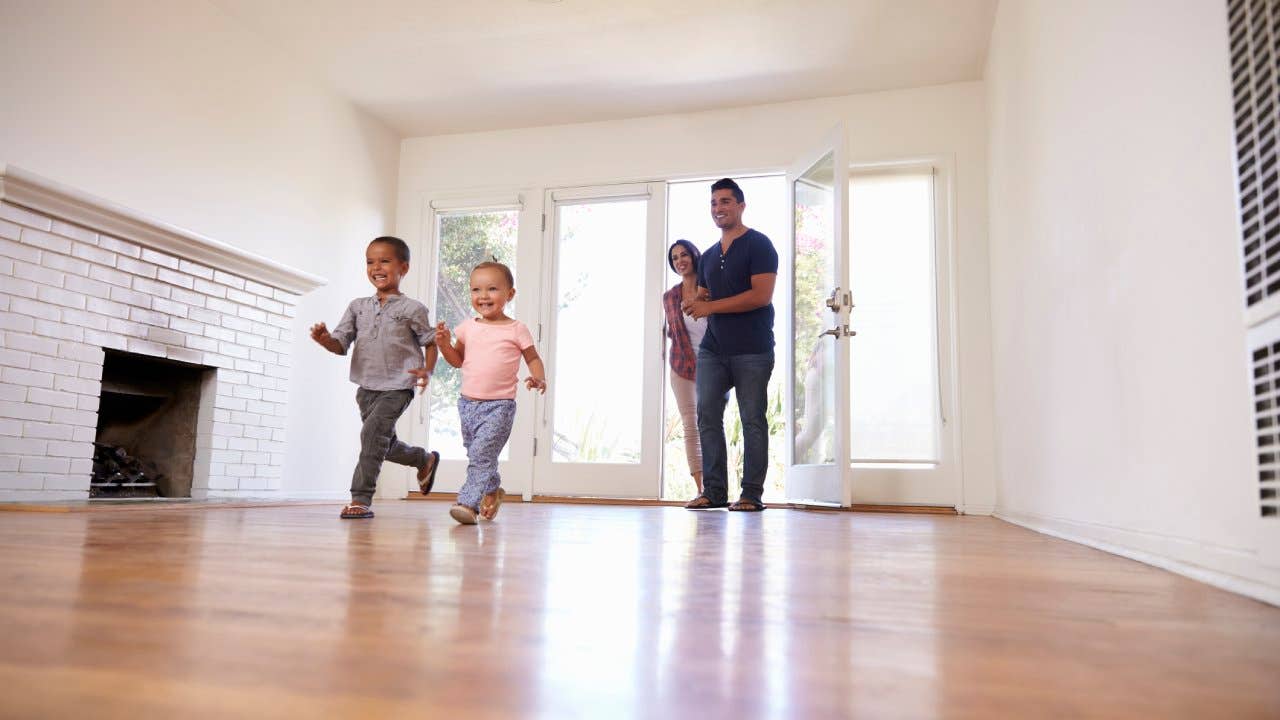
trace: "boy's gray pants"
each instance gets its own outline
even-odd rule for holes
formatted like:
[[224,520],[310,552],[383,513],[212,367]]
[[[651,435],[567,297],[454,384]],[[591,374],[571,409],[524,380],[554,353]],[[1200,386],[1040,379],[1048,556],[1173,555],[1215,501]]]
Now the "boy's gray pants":
[[382,391],[369,390],[362,387],[357,390],[356,398],[363,423],[360,436],[361,442],[360,456],[353,475],[351,487],[352,504],[371,505],[380,470],[384,460],[421,469],[428,463],[428,454],[425,449],[408,445],[396,437],[395,424],[413,400],[413,389]]

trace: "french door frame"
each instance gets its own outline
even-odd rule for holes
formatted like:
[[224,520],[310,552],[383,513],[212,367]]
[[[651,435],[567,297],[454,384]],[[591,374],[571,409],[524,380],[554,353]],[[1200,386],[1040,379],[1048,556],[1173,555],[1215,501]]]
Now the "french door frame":
[[[840,328],[846,323],[856,333],[858,325],[856,312],[850,312],[858,301],[858,288],[843,287],[853,261],[850,232],[848,186],[852,175],[930,170],[933,177],[932,193],[935,309],[934,329],[939,421],[938,463],[853,462],[850,434],[852,399],[847,373],[850,355],[857,352],[857,337],[823,337],[823,342],[836,342],[836,372],[835,462],[823,465],[797,465],[794,458],[796,401],[793,375],[788,375],[785,396],[786,431],[787,499],[806,504],[830,504],[848,507],[854,504],[929,505],[951,506],[964,511],[961,405],[958,372],[957,329],[958,321],[954,292],[957,269],[955,265],[955,227],[954,160],[946,155],[875,161],[856,161],[846,158],[844,127],[833,128],[818,146],[796,160],[787,171],[787,189],[790,208],[795,209],[795,181],[830,153],[834,157],[837,188],[833,232],[837,243],[836,258],[839,311],[826,316],[832,328]],[[783,372],[794,373],[796,363],[794,338],[788,338]],[[791,229],[792,248],[795,252],[794,217]],[[786,311],[795,313],[794,294]]]
[[[954,159],[947,154],[888,160],[850,161],[849,176],[921,172],[931,172],[933,180],[932,194],[934,263],[936,388],[939,414],[938,463],[932,468],[925,467],[927,463],[895,462],[851,462],[851,501],[856,504],[949,506],[964,512],[961,402],[958,378],[958,317],[954,289],[958,274],[955,249],[956,227],[954,177]],[[853,288],[854,302],[858,299],[857,289]]]
[[[542,226],[542,293],[541,314],[547,333],[540,347],[551,388],[538,401],[533,462],[533,491],[539,495],[658,499],[661,493],[661,441],[663,392],[661,359],[654,353],[642,352],[642,378],[615,378],[616,383],[641,382],[642,404],[640,459],[638,463],[578,462],[557,462],[554,457],[554,426],[556,395],[556,348],[559,289],[557,285],[560,220],[560,207],[647,198],[646,231],[643,268],[634,271],[644,272],[643,321],[637,330],[643,332],[642,349],[657,345],[662,313],[661,301],[666,235],[666,182],[649,182],[549,189],[544,193]],[[601,348],[601,362],[608,362],[608,348]]]
[[[842,122],[832,128],[818,145],[793,161],[786,173],[788,206],[791,217],[789,227],[792,267],[787,269],[791,276],[791,293],[786,310],[792,317],[792,337],[785,339],[785,358],[782,371],[787,374],[784,390],[786,461],[785,495],[791,503],[849,507],[852,495],[849,456],[849,398],[848,377],[841,369],[848,367],[850,337],[842,332],[850,323],[849,288],[842,287],[849,268],[847,223],[848,191],[848,169],[846,131]],[[832,293],[828,306],[830,313],[823,313],[825,333],[816,342],[834,344],[834,366],[831,375],[834,385],[834,406],[832,434],[833,454],[832,462],[799,464],[795,455],[796,435],[795,410],[797,402],[794,375],[797,366],[795,317],[798,285],[796,281],[796,186],[808,172],[829,157],[832,165],[832,260],[835,286],[823,290]]]
[[[535,299],[541,297],[541,195],[525,190],[518,191],[445,195],[424,199],[422,206],[422,220],[416,257],[422,258],[418,266],[411,265],[417,297],[427,305],[433,324],[438,320],[438,309],[434,305],[438,296],[440,217],[450,214],[514,210],[518,212],[516,251],[516,318],[528,326],[538,341],[541,330],[539,325],[540,305]],[[520,494],[526,501],[532,498],[532,458],[537,407],[536,395],[526,392],[521,385],[517,399],[517,408],[506,459],[498,462],[503,486],[510,495]],[[397,432],[412,443],[429,449],[430,434],[427,396],[418,395],[397,426]],[[404,497],[405,493],[419,491],[413,469],[386,464],[383,469],[384,481],[379,483],[379,496],[386,487],[386,497]],[[433,492],[457,492],[465,481],[466,459],[442,458]],[[399,475],[400,483],[391,479]]]

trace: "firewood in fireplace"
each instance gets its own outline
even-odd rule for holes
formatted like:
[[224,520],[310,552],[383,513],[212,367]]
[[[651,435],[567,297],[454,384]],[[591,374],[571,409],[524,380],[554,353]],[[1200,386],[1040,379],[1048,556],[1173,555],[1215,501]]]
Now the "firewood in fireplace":
[[99,442],[94,442],[95,450],[93,461],[93,474],[91,482],[91,497],[152,497],[158,495],[157,483],[165,478],[158,470],[154,462],[130,455],[126,448]]

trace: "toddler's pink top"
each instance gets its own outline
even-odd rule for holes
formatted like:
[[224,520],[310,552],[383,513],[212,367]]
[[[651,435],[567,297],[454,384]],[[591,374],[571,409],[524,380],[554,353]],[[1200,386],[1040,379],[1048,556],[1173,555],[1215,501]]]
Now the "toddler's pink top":
[[454,335],[465,345],[462,375],[461,394],[469,399],[480,400],[515,399],[517,392],[519,366],[525,349],[535,345],[528,327],[516,320],[509,324],[491,324],[474,317],[465,321],[454,330]]

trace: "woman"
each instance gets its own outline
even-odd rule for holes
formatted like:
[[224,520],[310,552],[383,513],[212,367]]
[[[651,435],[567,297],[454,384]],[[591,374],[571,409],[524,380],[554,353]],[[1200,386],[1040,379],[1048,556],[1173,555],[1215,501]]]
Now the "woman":
[[663,300],[666,322],[666,336],[672,340],[670,355],[670,382],[682,420],[688,466],[697,488],[697,494],[701,496],[703,475],[699,434],[697,429],[695,375],[697,349],[706,331],[707,318],[694,319],[681,312],[682,302],[695,298],[698,285],[698,263],[701,253],[692,243],[684,239],[678,239],[668,249],[668,260],[670,268],[681,277],[681,281],[664,293]]

